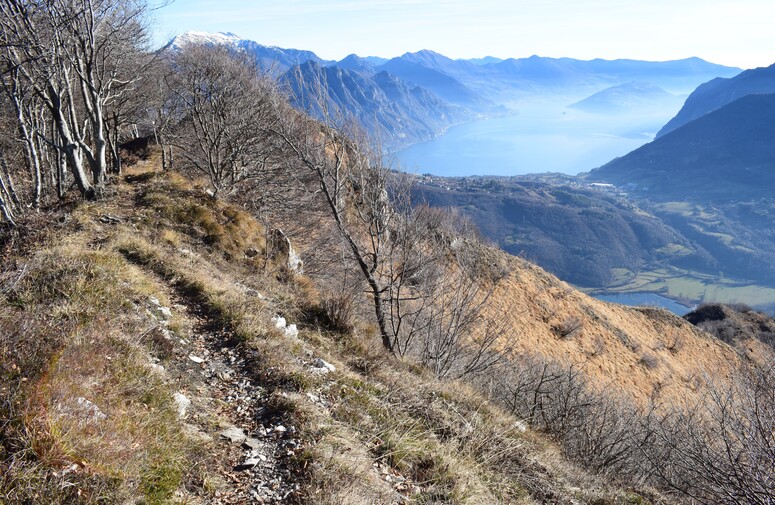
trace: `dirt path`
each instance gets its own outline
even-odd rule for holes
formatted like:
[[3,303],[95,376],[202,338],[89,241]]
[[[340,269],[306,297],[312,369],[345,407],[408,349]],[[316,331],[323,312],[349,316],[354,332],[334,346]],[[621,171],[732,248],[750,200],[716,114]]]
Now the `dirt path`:
[[[132,258],[128,258],[159,282],[172,306],[164,307],[157,299],[151,298],[146,303],[147,312],[158,324],[151,339],[158,355],[154,368],[163,373],[176,390],[176,401],[188,435],[201,441],[209,453],[204,460],[206,466],[200,474],[210,477],[217,476],[212,484],[211,496],[193,498],[201,502],[227,505],[250,503],[298,503],[299,480],[292,470],[291,458],[302,446],[293,423],[283,420],[288,414],[272,406],[270,399],[272,386],[266,382],[257,353],[236,338],[233,330],[203,303],[200,296],[175,279],[168,279],[152,267]],[[174,317],[179,329],[171,331],[168,323]],[[116,210],[121,214],[132,211],[130,205]],[[143,190],[141,182],[134,187],[136,194]]]
[[[260,362],[249,346],[237,344],[233,332],[218,321],[195,296],[169,281],[160,279],[169,288],[167,295],[173,302],[171,307],[164,307],[153,298],[148,302],[149,312],[160,322],[156,340],[162,343],[156,347],[166,347],[167,359],[156,366],[178,390],[177,402],[180,409],[185,409],[182,419],[189,435],[204,442],[211,452],[206,459],[209,474],[214,472],[223,477],[207,503],[224,504],[263,503],[287,503],[296,501],[299,485],[288,461],[301,445],[293,425],[283,420],[283,414],[270,406],[268,389],[261,383]],[[165,325],[171,314],[183,322],[188,331],[171,332]]]

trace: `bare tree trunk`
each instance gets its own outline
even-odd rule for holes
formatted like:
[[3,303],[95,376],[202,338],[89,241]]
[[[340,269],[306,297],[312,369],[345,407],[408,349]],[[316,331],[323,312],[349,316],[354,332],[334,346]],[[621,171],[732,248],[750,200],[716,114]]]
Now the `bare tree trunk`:
[[[15,193],[11,179],[8,165],[4,154],[2,150],[0,150],[0,205],[2,208],[2,213],[6,221],[13,226],[15,226],[14,213],[15,215],[14,207],[18,207],[18,199],[15,203]],[[6,176],[9,180],[6,181]]]
[[96,195],[95,189],[89,181],[83,166],[83,161],[81,155],[81,145],[75,139],[71,131],[68,120],[64,113],[59,95],[53,88],[51,92],[52,113],[54,121],[61,144],[60,148],[64,152],[65,158],[74,178],[75,182],[83,196],[88,199],[94,199]]
[[40,207],[42,188],[40,160],[34,138],[34,132],[35,126],[30,124],[30,118],[34,119],[33,104],[26,105],[22,102],[18,71],[12,74],[9,85],[6,89],[14,108],[19,129],[19,132],[24,144],[26,159],[26,163],[33,180],[33,195],[32,204],[35,209]]

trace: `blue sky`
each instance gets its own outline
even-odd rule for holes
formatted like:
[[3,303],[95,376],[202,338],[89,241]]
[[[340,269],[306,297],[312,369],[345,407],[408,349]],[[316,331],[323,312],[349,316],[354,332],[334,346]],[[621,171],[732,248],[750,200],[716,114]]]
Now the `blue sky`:
[[422,49],[431,49],[455,58],[466,58],[490,55],[501,57],[526,57],[534,54],[556,57],[664,60],[698,56],[713,62],[746,68],[771,65],[775,60],[775,0],[576,0],[271,0],[178,0],[155,12],[154,39],[160,44],[175,35],[189,30],[208,31],[230,31],[263,44],[312,50],[325,59],[340,59],[350,53],[388,57]]

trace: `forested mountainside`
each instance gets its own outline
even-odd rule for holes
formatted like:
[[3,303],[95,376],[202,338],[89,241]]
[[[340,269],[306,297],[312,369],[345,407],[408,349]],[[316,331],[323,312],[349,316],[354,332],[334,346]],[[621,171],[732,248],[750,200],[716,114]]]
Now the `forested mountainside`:
[[772,168],[775,157],[775,149],[769,141],[773,134],[773,118],[775,114],[775,94],[752,94],[743,97],[666,134],[652,142],[591,172],[588,178],[630,187],[633,193],[641,194],[652,200],[661,201],[688,200],[694,202],[720,203],[734,201],[752,200],[769,197],[775,184],[775,172]]
[[292,107],[270,74],[259,72],[254,59],[222,45],[194,44],[170,53],[150,53],[144,46],[146,5],[106,0],[86,0],[96,18],[84,25],[73,4],[0,4],[4,67],[14,79],[3,79],[0,183],[0,500],[4,503],[461,503],[766,503],[774,500],[770,466],[775,407],[771,347],[723,341],[660,309],[621,307],[589,298],[536,266],[476,241],[474,230],[447,213],[413,203],[410,178],[392,171],[349,124],[327,116],[322,122]]

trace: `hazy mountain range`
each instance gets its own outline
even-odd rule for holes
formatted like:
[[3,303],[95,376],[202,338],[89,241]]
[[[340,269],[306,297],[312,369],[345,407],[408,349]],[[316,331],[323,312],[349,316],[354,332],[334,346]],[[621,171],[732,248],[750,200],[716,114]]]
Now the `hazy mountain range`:
[[673,108],[680,105],[686,97],[669,93],[657,85],[646,82],[630,82],[607,88],[569,106],[584,111],[603,114],[616,113],[620,114],[625,113],[651,112],[668,108]]
[[[651,62],[632,60],[583,60],[538,57],[501,59],[492,57],[467,60],[455,60],[427,49],[389,59],[372,56],[364,57],[352,54],[339,61],[324,60],[310,51],[265,46],[229,33],[188,32],[177,37],[168,44],[175,51],[190,43],[227,44],[251,54],[262,68],[281,78],[298,97],[302,88],[321,90],[328,106],[338,109],[343,115],[359,119],[373,135],[379,135],[386,146],[395,148],[431,139],[452,125],[484,117],[518,112],[521,103],[539,98],[554,97],[571,103],[608,88],[637,81],[645,86],[660,87],[672,93],[685,92],[714,77],[736,75],[739,69],[712,64],[697,58],[663,62]],[[641,98],[624,97],[624,101],[648,99],[641,90],[633,89],[630,93]],[[309,109],[309,101],[298,101],[298,107]],[[621,96],[626,95],[627,87],[619,91]]]

